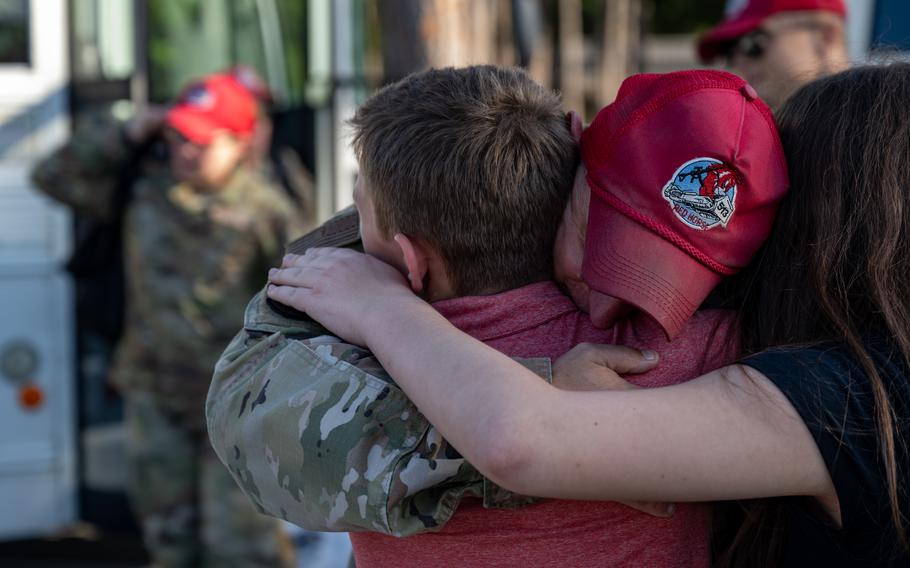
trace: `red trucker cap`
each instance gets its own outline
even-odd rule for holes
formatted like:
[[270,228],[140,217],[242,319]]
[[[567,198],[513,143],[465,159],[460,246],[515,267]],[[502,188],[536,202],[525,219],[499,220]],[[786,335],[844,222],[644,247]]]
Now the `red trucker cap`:
[[274,93],[263,78],[257,73],[255,69],[247,65],[239,64],[231,68],[228,72],[237,81],[259,102],[265,105],[269,105],[274,103],[276,98]]
[[672,340],[720,280],[746,266],[770,233],[779,202],[788,190],[787,168],[779,136],[769,108],[743,79],[723,71],[704,70],[635,75],[624,81],[614,102],[601,110],[582,135],[581,150],[591,194],[582,276],[591,289],[629,302],[654,318]]
[[846,18],[846,8],[843,0],[728,0],[724,20],[699,38],[697,47],[700,59],[705,63],[709,63],[720,54],[726,44],[757,29],[766,18],[779,12],[798,11],[829,11]]
[[218,130],[227,130],[241,137],[246,137],[252,134],[255,128],[257,116],[257,107],[256,100],[249,90],[230,74],[212,74],[184,89],[176,103],[167,114],[166,123],[175,129],[192,142],[203,145],[209,144]]

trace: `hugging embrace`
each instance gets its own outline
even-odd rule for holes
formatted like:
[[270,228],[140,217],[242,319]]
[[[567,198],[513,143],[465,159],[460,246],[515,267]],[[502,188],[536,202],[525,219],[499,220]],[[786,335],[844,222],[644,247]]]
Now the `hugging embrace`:
[[426,71],[386,87],[363,104],[352,121],[361,174],[355,192],[360,239],[347,212],[296,245],[248,307],[242,329],[218,363],[206,406],[209,434],[216,452],[258,509],[311,529],[350,531],[358,566],[425,565],[515,566],[900,565],[909,560],[905,527],[906,424],[910,418],[910,295],[907,291],[910,156],[910,65],[851,69],[802,87],[774,117],[750,85],[732,74],[709,70],[632,76],[585,130],[576,114],[563,115],[558,97],[516,70],[486,66]]

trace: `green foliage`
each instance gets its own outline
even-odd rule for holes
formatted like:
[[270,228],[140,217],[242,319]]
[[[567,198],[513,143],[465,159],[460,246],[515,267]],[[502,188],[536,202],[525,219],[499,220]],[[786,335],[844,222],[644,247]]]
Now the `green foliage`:
[[307,45],[306,28],[307,23],[306,14],[306,2],[299,0],[279,0],[277,4],[281,21],[283,46],[290,92],[285,94],[289,100],[296,101],[301,99],[305,90],[307,69],[306,60]]
[[725,0],[645,0],[647,13],[650,13],[649,24],[649,32],[659,34],[677,34],[702,32],[719,22],[723,18]]
[[151,0],[148,5],[149,13],[149,59],[152,92],[151,99],[164,102],[175,97],[186,82],[203,75],[222,70],[237,64],[244,64],[253,68],[275,88],[276,77],[269,77],[266,61],[267,42],[279,42],[278,50],[283,58],[288,92],[282,93],[289,101],[299,100],[303,94],[306,77],[306,0],[275,0],[280,28],[280,37],[264,37],[258,3],[254,0]]

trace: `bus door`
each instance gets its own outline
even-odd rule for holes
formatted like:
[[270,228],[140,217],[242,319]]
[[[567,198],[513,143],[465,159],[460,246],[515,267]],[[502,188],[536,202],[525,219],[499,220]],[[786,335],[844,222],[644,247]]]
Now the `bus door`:
[[73,521],[77,515],[75,475],[75,412],[73,378],[71,286],[61,266],[69,255],[70,223],[67,212],[33,190],[28,177],[34,162],[63,142],[67,134],[67,47],[66,2],[62,0],[6,0],[0,4],[0,505],[0,539],[45,535]]

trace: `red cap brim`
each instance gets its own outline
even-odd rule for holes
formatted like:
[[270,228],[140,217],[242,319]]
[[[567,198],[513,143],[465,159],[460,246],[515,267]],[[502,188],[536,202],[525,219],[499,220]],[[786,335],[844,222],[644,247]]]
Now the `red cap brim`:
[[749,18],[742,18],[721,23],[700,37],[698,41],[698,55],[703,63],[710,63],[723,51],[724,47],[736,39],[757,29],[768,15],[762,15]]
[[661,326],[670,340],[676,337],[687,321],[717,284],[722,280],[722,276],[709,269],[674,245],[619,212],[592,194],[582,274],[585,281],[590,287],[602,293],[616,297],[635,306],[656,320]]
[[166,118],[166,124],[176,130],[182,135],[195,144],[204,145],[208,145],[213,139],[216,132],[223,129],[205,115],[192,109],[182,106],[176,106],[169,111]]

